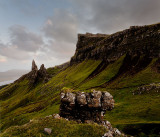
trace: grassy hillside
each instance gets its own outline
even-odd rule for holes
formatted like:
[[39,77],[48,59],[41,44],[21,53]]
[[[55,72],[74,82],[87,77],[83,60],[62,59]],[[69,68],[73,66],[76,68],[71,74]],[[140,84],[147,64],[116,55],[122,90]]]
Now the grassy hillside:
[[[54,136],[62,137],[66,136],[73,137],[82,137],[86,136],[95,137],[101,136],[106,132],[107,132],[106,128],[97,124],[77,124],[76,122],[72,121],[68,121],[64,119],[54,119],[51,117],[46,117],[48,118],[35,119],[30,122],[25,124],[21,126],[18,126],[12,127],[6,130],[1,136],[5,137],[12,136],[16,136],[20,137],[25,136],[34,136],[43,137],[49,135],[47,136],[56,137]],[[43,129],[45,128],[48,127],[52,129],[52,131],[50,135],[46,134]]]
[[[107,112],[105,119],[109,120],[113,125],[121,128],[122,129],[129,125],[148,124],[153,123],[160,124],[160,101],[159,103],[160,96],[159,92],[155,92],[156,90],[152,90],[146,93],[133,95],[133,91],[135,91],[139,86],[143,85],[147,85],[153,83],[160,83],[160,74],[155,68],[157,59],[154,59],[146,65],[146,67],[133,74],[131,69],[124,73],[120,73],[120,71],[123,66],[126,56],[123,56],[116,61],[108,65],[95,75],[92,75],[102,62],[101,60],[86,60],[80,63],[70,66],[63,70],[55,68],[56,69],[48,69],[48,73],[53,74],[52,78],[46,83],[40,82],[33,86],[29,86],[27,79],[9,85],[0,90],[0,98],[1,128],[2,132],[1,136],[6,135],[17,135],[21,129],[27,123],[32,119],[43,117],[59,112],[59,94],[62,88],[67,87],[86,92],[94,88],[101,90],[106,90],[110,92],[113,96],[116,102],[115,107],[111,112]],[[56,125],[61,128],[65,136],[72,134],[82,136],[79,132],[81,130],[83,135],[84,131],[90,132],[93,130],[95,130],[97,136],[102,133],[103,129],[97,125],[80,125],[76,124],[65,123],[70,130],[69,132],[60,124]],[[23,130],[23,135],[32,134],[39,134],[43,135],[42,130],[45,124],[44,119],[41,120],[38,127],[35,125],[38,123],[29,123]],[[55,127],[54,121],[50,120],[48,124],[51,128],[55,129],[53,135],[62,136],[62,133],[59,133],[59,129]],[[17,127],[8,128],[12,126],[16,126]],[[93,136],[91,134],[86,136]],[[97,126],[99,130],[97,132]],[[63,121],[59,121],[60,123]],[[34,133],[32,132],[37,131]]]

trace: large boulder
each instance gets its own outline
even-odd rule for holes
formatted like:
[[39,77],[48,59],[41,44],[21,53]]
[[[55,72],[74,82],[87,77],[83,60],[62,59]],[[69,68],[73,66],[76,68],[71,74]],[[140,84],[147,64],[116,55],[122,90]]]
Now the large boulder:
[[104,114],[105,114],[107,110],[112,110],[114,107],[114,103],[113,96],[109,93],[105,91],[104,92],[93,90],[93,91],[89,93],[81,92],[73,92],[73,90],[69,90],[67,89],[66,91],[62,91],[60,95],[61,102],[60,109],[60,116],[63,117],[74,120],[80,120],[83,122],[90,120],[95,122],[100,123],[103,121]]

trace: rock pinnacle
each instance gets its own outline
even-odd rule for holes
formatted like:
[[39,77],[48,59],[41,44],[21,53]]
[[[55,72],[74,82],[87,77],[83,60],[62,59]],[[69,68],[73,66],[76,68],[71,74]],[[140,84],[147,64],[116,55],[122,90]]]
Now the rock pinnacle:
[[38,70],[38,68],[34,60],[32,62],[32,72],[34,70]]

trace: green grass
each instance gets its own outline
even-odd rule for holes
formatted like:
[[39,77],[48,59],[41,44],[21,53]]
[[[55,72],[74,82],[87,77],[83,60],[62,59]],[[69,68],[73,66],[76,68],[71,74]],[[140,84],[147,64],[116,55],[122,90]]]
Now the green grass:
[[49,81],[46,86],[51,88],[56,87],[54,86],[60,87],[62,88],[66,86],[67,87],[74,87],[76,86],[88,77],[96,68],[101,62],[99,59],[99,61],[91,60],[86,60],[81,63],[73,65],[69,67],[65,70],[58,74]]
[[111,111],[106,113],[106,117],[105,118],[109,120],[112,124],[116,125],[120,124],[124,124],[148,123],[160,122],[160,108],[157,106],[160,106],[160,101],[159,103],[160,98],[160,94],[156,92],[153,90],[152,92],[144,94],[133,95],[131,91],[134,89],[126,88],[128,89],[123,89],[110,91],[111,93],[114,97],[116,103],[115,104],[115,108]]
[[152,61],[146,68],[139,72],[134,75],[129,75],[131,74],[126,73],[118,78],[119,79],[114,80],[109,86],[111,88],[120,88],[131,87],[143,85],[145,84],[156,83],[160,82],[160,73],[159,73],[155,71],[154,71],[153,67],[155,62],[156,62],[157,59],[153,59]]
[[55,66],[56,67],[50,68],[47,69],[47,73],[50,75],[54,75],[58,73],[61,69]]
[[[59,93],[63,90],[70,88],[78,90],[82,90],[85,92],[89,92],[88,88],[91,88],[102,85],[108,81],[117,74],[122,64],[124,56],[115,62],[109,65],[101,72],[97,75],[91,79],[87,79],[90,74],[95,70],[101,62],[100,60],[86,60],[78,64],[75,64],[61,71],[55,68],[48,69],[48,73],[52,74],[53,76],[48,83],[38,83],[33,87],[28,86],[28,80],[26,80],[9,85],[5,87],[0,90],[0,104],[1,122],[0,127],[4,135],[14,134],[18,134],[22,124],[28,123],[30,119],[44,117],[55,113],[59,113],[59,104],[60,106]],[[132,124],[136,125],[141,123],[145,124],[152,123],[160,123],[160,104],[159,100],[160,98],[160,94],[153,91],[150,94],[146,93],[139,95],[133,95],[131,91],[135,90],[140,85],[160,82],[160,74],[153,69],[154,64],[157,60],[155,58],[146,68],[139,72],[133,75],[126,73],[120,76],[111,83],[105,88],[98,87],[99,90],[106,90],[110,92],[113,96],[116,102],[115,107],[112,111],[107,112],[105,119],[109,120],[113,125],[118,127],[122,127],[127,124]],[[77,136],[79,131],[86,126],[84,125],[77,125],[72,127],[70,123],[66,128],[71,128],[71,134],[67,131],[63,130],[65,136],[72,134]],[[25,130],[23,128],[24,135],[33,134],[34,126],[33,130],[30,126],[33,126],[29,124]],[[37,134],[45,135],[42,131],[41,125],[35,132]],[[59,129],[56,129],[55,135],[62,136],[62,132],[60,135]],[[89,132],[95,128],[89,126],[89,127],[85,129]],[[92,132],[90,135],[82,134],[80,136],[84,135],[88,136],[92,136]],[[15,128],[8,128],[12,126],[19,126]],[[13,134],[11,129],[14,129]],[[54,125],[55,119],[52,124]],[[50,126],[54,129],[55,127]],[[97,130],[97,134],[95,135],[99,134]]]
[[106,70],[104,70],[97,75],[97,76],[90,79],[89,79],[82,84],[79,88],[80,89],[86,89],[94,87],[99,86],[107,82],[118,73],[119,69],[122,64],[123,60],[125,56],[123,56],[120,58],[115,62],[108,65],[105,69]]
[[[0,136],[6,137],[9,136],[15,136],[19,137],[26,136],[30,136],[34,137],[38,136],[45,137],[43,136],[61,137],[69,136],[70,137],[85,137],[83,136],[92,137],[96,137],[104,135],[105,132],[107,132],[106,128],[97,124],[77,124],[76,122],[72,121],[68,121],[64,119],[54,119],[51,117],[47,118],[34,119],[30,122],[26,124],[21,126],[17,126],[11,127],[4,132],[5,133],[0,134]],[[50,128],[52,129],[52,133],[49,135],[44,132],[44,128]]]

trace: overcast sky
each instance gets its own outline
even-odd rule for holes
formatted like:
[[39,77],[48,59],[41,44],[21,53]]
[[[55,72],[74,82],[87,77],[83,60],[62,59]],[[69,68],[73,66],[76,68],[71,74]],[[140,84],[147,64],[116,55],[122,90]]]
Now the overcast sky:
[[84,33],[88,32],[95,33],[105,33],[110,34],[115,32],[121,30],[128,28],[133,25],[139,25],[152,24],[160,22],[160,0],[0,0],[0,71],[3,71],[13,69],[30,69],[32,60],[34,58],[38,65],[43,63],[47,67],[51,67],[65,62],[69,60],[71,56],[73,56],[76,46],[77,37],[77,33]]

